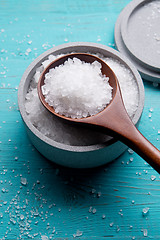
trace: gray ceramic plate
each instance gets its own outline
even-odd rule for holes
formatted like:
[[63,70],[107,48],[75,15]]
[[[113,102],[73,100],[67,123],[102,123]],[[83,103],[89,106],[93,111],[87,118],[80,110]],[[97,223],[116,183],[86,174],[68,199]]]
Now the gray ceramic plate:
[[[147,41],[146,40],[147,31],[149,31],[149,19],[145,20],[146,16],[144,15],[149,11],[148,4],[152,4],[152,2],[156,2],[160,3],[160,1],[149,1],[135,0],[126,6],[121,13],[118,18],[115,27],[115,42],[118,50],[127,56],[134,64],[140,73],[143,78],[150,81],[160,82],[160,74],[159,70],[160,64],[160,54],[158,54],[160,45],[159,41],[155,40],[155,36],[153,36],[155,30],[152,30],[152,34],[149,35]],[[158,29],[160,29],[155,23],[155,19],[153,19],[153,24],[157,26],[156,32],[158,33]],[[152,51],[156,52],[153,58],[152,57],[153,54]],[[153,38],[152,41],[149,41],[149,38]],[[143,11],[143,15],[141,15]],[[156,18],[159,19],[159,17]],[[157,37],[158,40],[158,34]]]
[[74,168],[87,168],[99,166],[107,163],[112,161],[123,153],[127,148],[124,144],[108,136],[105,142],[101,143],[84,146],[73,146],[57,142],[45,136],[40,132],[36,129],[30,121],[26,113],[25,108],[25,99],[32,77],[36,70],[36,68],[40,66],[43,61],[47,59],[50,54],[56,55],[61,54],[66,54],[72,52],[90,52],[94,54],[98,53],[103,55],[106,57],[111,57],[120,61],[125,66],[130,69],[136,80],[139,94],[139,101],[138,108],[135,114],[132,119],[133,123],[137,125],[140,119],[142,113],[144,102],[144,89],[143,85],[142,80],[135,67],[123,56],[118,52],[110,48],[100,44],[90,43],[77,43],[70,43],[61,45],[53,48],[45,52],[32,62],[30,66],[26,70],[22,77],[19,87],[18,94],[18,99],[20,112],[26,128],[29,137],[33,144],[41,154],[43,154],[45,157],[54,162],[61,165]]

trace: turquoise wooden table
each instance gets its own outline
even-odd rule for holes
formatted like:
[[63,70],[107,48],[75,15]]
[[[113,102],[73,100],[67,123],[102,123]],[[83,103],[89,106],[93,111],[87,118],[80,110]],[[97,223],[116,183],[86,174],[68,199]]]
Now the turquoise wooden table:
[[[53,46],[67,42],[80,41],[97,42],[114,48],[114,26],[117,18],[123,8],[128,4],[131,0],[67,0],[51,0],[41,1],[31,0],[25,1],[15,0],[0,0],[0,56],[1,60],[0,67],[0,239],[77,239],[160,239],[160,179],[158,174],[136,154],[129,150],[111,164],[92,170],[73,170],[60,167],[43,158],[31,144],[27,136],[17,105],[17,90],[22,74],[30,63],[39,55]],[[145,82],[145,105],[139,128],[142,133],[160,150],[160,87],[156,86],[151,83]]]

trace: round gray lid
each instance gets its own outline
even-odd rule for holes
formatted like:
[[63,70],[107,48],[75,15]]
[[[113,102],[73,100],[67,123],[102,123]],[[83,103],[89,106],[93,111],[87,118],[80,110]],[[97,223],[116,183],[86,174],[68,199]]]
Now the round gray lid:
[[119,51],[123,52],[134,64],[137,68],[141,74],[144,79],[152,81],[160,82],[160,0],[135,0],[126,6],[126,7],[121,13],[116,23],[115,30],[115,42],[117,47]]

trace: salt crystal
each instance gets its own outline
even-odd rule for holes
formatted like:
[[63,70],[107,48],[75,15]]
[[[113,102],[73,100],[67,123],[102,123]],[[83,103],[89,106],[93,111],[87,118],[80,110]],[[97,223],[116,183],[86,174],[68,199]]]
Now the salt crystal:
[[10,222],[14,225],[16,224],[16,221],[12,218],[10,218]]
[[89,209],[89,212],[92,212],[92,205]]
[[46,235],[42,235],[41,238],[41,240],[48,240],[49,239]]
[[24,220],[24,215],[21,214],[20,217],[21,220]]
[[73,234],[74,239],[75,237],[79,237],[82,236],[83,232],[78,230],[77,231],[75,234]]
[[111,227],[115,224],[112,222],[108,225]]
[[148,233],[147,229],[143,229],[143,236],[146,237],[148,236]]
[[102,193],[100,192],[98,192],[97,195],[98,198],[101,197]]
[[94,208],[93,207],[92,213],[95,214],[97,210]]
[[115,231],[119,232],[120,231],[120,227],[117,225],[117,230]]
[[22,185],[26,185],[27,183],[27,179],[22,177],[21,178],[21,183]]
[[156,176],[152,175],[151,174],[151,179],[153,182],[156,178]]
[[133,161],[133,157],[131,157],[130,160],[131,163]]
[[26,51],[26,53],[30,53],[32,51],[31,48],[28,48]]
[[135,152],[131,149],[128,149],[128,151],[131,155],[132,154]]
[[149,208],[147,207],[145,208],[143,208],[142,212],[143,216],[146,216],[148,214],[149,210]]

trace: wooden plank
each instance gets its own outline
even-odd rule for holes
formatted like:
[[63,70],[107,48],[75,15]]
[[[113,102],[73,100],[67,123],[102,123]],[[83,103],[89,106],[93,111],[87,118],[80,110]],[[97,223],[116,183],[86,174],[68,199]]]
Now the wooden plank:
[[[79,235],[79,239],[144,239],[145,229],[147,229],[148,238],[160,239],[160,230],[159,226],[160,218],[160,182],[159,175],[135,153],[131,154],[127,151],[111,164],[93,170],[75,170],[63,168],[50,162],[37,152],[28,139],[25,129],[18,110],[17,97],[17,90],[22,74],[30,63],[39,55],[54,45],[74,41],[82,41],[97,42],[114,47],[114,25],[121,10],[131,0],[88,0],[75,0],[53,0],[40,1],[30,0],[26,1],[0,0],[0,57],[1,61],[0,66],[0,239],[26,239],[30,238],[41,239],[71,239]],[[140,131],[155,145],[160,149],[160,136],[158,132],[160,128],[160,87],[155,88],[151,83],[145,83],[145,91],[146,95],[144,112],[139,127]],[[145,207],[149,208],[148,214],[143,216],[142,212]],[[129,161],[132,156],[134,161]]]

